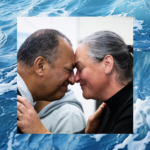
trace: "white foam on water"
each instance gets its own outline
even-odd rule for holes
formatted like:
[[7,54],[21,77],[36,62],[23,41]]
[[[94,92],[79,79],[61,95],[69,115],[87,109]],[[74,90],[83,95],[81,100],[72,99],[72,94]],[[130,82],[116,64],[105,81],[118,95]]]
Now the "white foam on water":
[[[5,71],[6,69],[10,69],[14,67],[17,67],[17,64],[16,64],[9,66],[10,67],[0,69],[0,71]],[[11,56],[12,58],[12,55]]]
[[33,7],[34,6],[29,6],[29,7],[22,11],[19,11],[18,17],[28,17],[29,10],[30,11],[32,11]]
[[114,17],[125,17],[129,14],[127,13],[120,13],[122,14],[112,15]]
[[16,132],[15,132],[17,127],[16,126],[10,134],[8,138],[9,140],[7,144],[8,147],[7,150],[13,150],[12,147],[12,142],[14,135]]
[[71,136],[67,142],[65,146],[65,150],[66,150],[70,149],[68,147],[70,142],[72,142],[74,137],[75,137],[75,135],[71,135]]
[[95,135],[89,136],[96,139],[96,142],[100,141],[102,137],[106,136],[106,134],[97,134]]
[[142,30],[142,28],[143,30],[142,25],[144,22],[143,20],[136,20],[134,17],[133,21],[133,25],[134,31]]
[[148,32],[144,33],[141,33],[141,35],[146,35],[147,33]]
[[[65,11],[65,9],[66,7],[59,9],[53,9],[53,7],[50,11],[44,12],[43,12],[37,15],[36,17],[50,17],[48,16],[52,13],[58,14],[58,15],[64,17],[62,16],[66,17],[70,15],[71,14],[67,12],[69,11]],[[60,13],[58,13],[58,11],[62,11],[61,15]]]
[[138,150],[145,150],[146,146],[149,142],[150,136],[150,131],[149,131],[146,136],[146,137],[139,141],[135,141],[135,138],[139,135],[137,134],[132,134],[134,135],[130,134],[121,144],[116,145],[113,150],[117,150],[125,148],[126,145],[127,147],[127,149],[131,150],[135,150],[133,149]]
[[17,76],[9,83],[4,83],[0,84],[0,95],[4,94],[6,92],[11,91],[13,91],[11,90],[16,91],[17,87],[17,86],[18,85],[13,83],[17,83]]
[[14,69],[7,73],[5,77],[7,77],[7,78],[14,75],[17,75],[17,68],[15,67]]
[[1,105],[1,108],[3,111],[0,115],[1,116],[3,116],[5,113],[4,114],[4,109]]
[[0,31],[0,48],[2,48],[5,44],[7,41],[7,34],[6,33],[2,33],[2,31]]
[[110,15],[107,16],[111,16],[114,12],[117,7],[116,6],[110,11]]
[[137,99],[136,103],[133,105],[137,105],[136,106],[134,110],[134,133],[137,133],[138,128],[142,125],[144,124],[143,118],[141,113],[139,112],[143,112],[145,114],[146,118],[146,122],[149,127],[150,127],[150,97],[146,97],[146,98],[145,100]]
[[19,143],[15,138],[13,145],[13,147],[20,145],[20,141]]
[[140,5],[141,4],[140,0],[139,2],[130,2],[128,1],[129,4],[126,6],[136,6],[136,7]]
[[134,51],[141,51],[143,50],[139,48],[135,48],[137,49],[134,49]]

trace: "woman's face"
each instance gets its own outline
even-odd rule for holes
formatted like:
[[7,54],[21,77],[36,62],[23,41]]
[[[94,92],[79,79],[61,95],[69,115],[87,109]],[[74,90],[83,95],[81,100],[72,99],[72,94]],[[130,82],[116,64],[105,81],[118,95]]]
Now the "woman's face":
[[99,63],[94,62],[93,58],[91,58],[88,56],[88,52],[87,47],[81,44],[80,44],[77,49],[75,54],[75,58],[77,71],[75,78],[75,81],[78,83],[80,83],[81,88],[83,91],[83,96],[84,98],[89,99],[103,100],[103,95],[105,90],[108,85],[108,79],[106,74],[105,73],[105,65],[103,61]]

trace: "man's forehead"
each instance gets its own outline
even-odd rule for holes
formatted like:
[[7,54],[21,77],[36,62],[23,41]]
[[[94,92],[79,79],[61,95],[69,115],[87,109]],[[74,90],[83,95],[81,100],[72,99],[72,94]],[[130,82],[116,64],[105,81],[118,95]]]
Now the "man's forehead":
[[72,45],[64,38],[59,37],[59,45],[60,47],[65,45],[72,48]]

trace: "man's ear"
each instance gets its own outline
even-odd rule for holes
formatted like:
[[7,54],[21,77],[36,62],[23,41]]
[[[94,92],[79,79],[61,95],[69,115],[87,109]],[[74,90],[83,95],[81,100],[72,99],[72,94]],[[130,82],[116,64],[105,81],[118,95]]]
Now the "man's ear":
[[35,72],[40,76],[43,76],[46,63],[46,60],[41,56],[40,56],[36,58],[34,62],[34,66],[33,64]]
[[114,67],[114,60],[112,56],[110,55],[106,55],[103,60],[104,64],[104,68],[105,74],[109,74],[113,71]]

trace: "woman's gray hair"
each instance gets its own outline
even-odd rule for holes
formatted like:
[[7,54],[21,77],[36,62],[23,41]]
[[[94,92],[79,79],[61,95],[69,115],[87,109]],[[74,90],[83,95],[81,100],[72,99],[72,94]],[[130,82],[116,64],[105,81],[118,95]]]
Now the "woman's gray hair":
[[106,55],[110,55],[113,57],[114,61],[114,65],[116,68],[118,72],[117,80],[119,83],[124,85],[124,82],[131,82],[133,79],[133,58],[131,54],[130,55],[131,50],[133,54],[133,48],[132,46],[128,47],[120,36],[113,32],[109,31],[100,31],[95,33],[94,33],[87,37],[81,40],[80,41],[79,43],[84,45],[87,46],[88,50],[88,55],[92,58],[97,62],[101,62],[104,58]]

